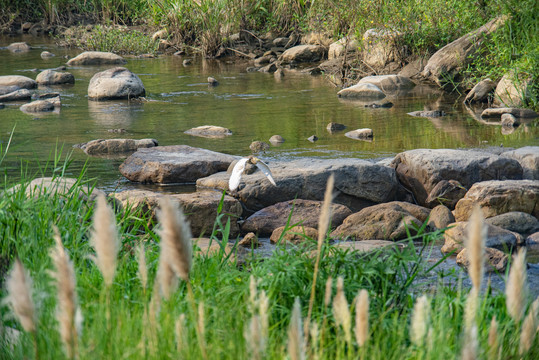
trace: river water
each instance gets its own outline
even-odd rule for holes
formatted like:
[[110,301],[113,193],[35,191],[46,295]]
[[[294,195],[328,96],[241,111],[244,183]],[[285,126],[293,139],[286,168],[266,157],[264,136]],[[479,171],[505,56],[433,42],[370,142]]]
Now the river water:
[[[141,185],[128,183],[117,169],[123,160],[89,157],[72,145],[96,139],[121,137],[130,138],[154,138],[162,145],[184,144],[236,155],[250,154],[249,145],[254,140],[266,141],[277,133],[286,139],[280,147],[272,147],[262,157],[267,160],[313,157],[333,158],[350,157],[377,159],[392,156],[399,152],[417,148],[471,148],[491,146],[517,147],[539,144],[539,130],[536,124],[524,124],[510,133],[503,133],[501,127],[477,121],[463,106],[457,95],[444,94],[435,88],[419,86],[409,93],[389,99],[395,105],[390,108],[368,108],[364,103],[339,100],[336,94],[338,90],[323,77],[291,72],[278,81],[272,74],[246,71],[249,63],[195,59],[190,67],[182,64],[185,57],[161,56],[153,59],[128,58],[126,67],[138,75],[145,85],[147,102],[140,103],[121,101],[94,102],[87,99],[87,86],[92,75],[108,67],[74,67],[67,70],[75,75],[75,86],[39,87],[38,92],[59,91],[62,99],[61,112],[36,116],[19,111],[20,103],[7,103],[5,108],[0,110],[0,140],[5,148],[11,132],[15,128],[10,149],[1,166],[9,178],[16,181],[21,175],[21,167],[32,175],[61,149],[64,156],[72,151],[68,175],[77,176],[86,163],[88,176],[97,179],[98,186],[107,190],[133,188]],[[48,38],[0,37],[0,47],[16,41],[26,41],[34,48],[26,53],[13,53],[0,48],[0,75],[22,75],[34,78],[37,74],[34,69],[52,68],[65,64],[66,56],[73,57],[82,50],[61,48]],[[186,129],[201,125],[218,125],[232,129],[233,135],[223,139],[207,139],[183,134]],[[331,134],[325,128],[330,121],[345,124],[348,129],[373,128],[374,138],[371,142],[348,139],[343,132]],[[411,117],[408,112],[425,109],[443,109],[448,115],[437,119]],[[214,76],[221,84],[216,87],[207,87],[207,76]],[[55,53],[55,58],[41,60],[40,53],[45,50]],[[306,139],[314,134],[320,139],[313,143]],[[112,133],[108,130],[123,128],[125,133]],[[180,190],[189,192],[194,186],[183,186]],[[177,191],[177,188],[165,187],[165,191]]]

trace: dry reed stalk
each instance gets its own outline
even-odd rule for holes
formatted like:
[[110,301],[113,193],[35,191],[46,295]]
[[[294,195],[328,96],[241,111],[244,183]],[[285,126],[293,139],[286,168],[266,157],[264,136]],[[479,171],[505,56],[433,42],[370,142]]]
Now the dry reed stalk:
[[306,323],[310,323],[310,321],[314,304],[317,279],[321,254],[321,249],[331,222],[332,213],[331,208],[333,196],[334,176],[332,173],[327,181],[324,199],[319,219],[318,230],[318,236],[316,256],[315,264],[313,274],[313,278],[307,316]]
[[538,324],[539,296],[530,307],[527,315],[523,323],[520,336],[519,353],[521,356],[527,353],[531,348],[533,344],[536,335]]
[[525,301],[527,292],[526,283],[526,250],[522,247],[518,252],[516,256],[513,257],[513,260],[506,283],[506,287],[505,291],[506,295],[506,304],[508,312],[513,319],[517,322],[521,320],[524,313]]
[[304,333],[303,334],[301,315],[301,308],[299,298],[296,298],[294,304],[288,332],[288,354],[291,360],[304,360],[305,358]]
[[351,316],[349,306],[345,296],[344,289],[344,285],[343,278],[339,277],[337,280],[337,291],[335,296],[333,300],[333,312],[336,324],[344,329],[345,336],[346,341],[349,345],[351,342]]
[[91,236],[91,243],[97,255],[93,258],[103,276],[106,287],[110,287],[113,281],[117,264],[117,256],[119,249],[119,243],[114,213],[108,205],[104,195],[98,195],[96,209],[93,218],[93,228]]
[[428,328],[428,323],[430,310],[430,306],[426,295],[422,295],[420,298],[419,297],[414,305],[411,323],[411,341],[417,346],[421,346],[423,345]]
[[175,323],[176,346],[178,354],[182,352],[183,349],[187,348],[187,343],[186,318],[185,314],[182,313],[178,318]]
[[55,267],[54,276],[56,281],[58,301],[57,310],[57,318],[59,325],[61,339],[64,345],[66,352],[68,358],[73,359],[78,358],[78,336],[81,323],[77,321],[81,319],[80,310],[77,305],[76,283],[73,265],[64,249],[60,235],[56,226],[53,226],[54,234],[56,245],[51,252],[51,256]]
[[356,299],[356,305],[355,328],[355,337],[358,344],[361,348],[365,344],[369,337],[369,296],[367,290],[361,289]]
[[479,300],[478,288],[472,287],[468,295],[464,311],[465,334],[469,334],[469,332],[474,324],[476,320]]
[[469,221],[467,230],[468,234],[466,242],[466,246],[469,258],[469,263],[468,272],[474,288],[479,290],[482,281],[484,270],[485,244],[487,233],[487,229],[484,224],[483,215],[479,207],[477,205],[474,209]]
[[488,359],[490,360],[494,360],[498,358],[499,350],[498,326],[495,315],[491,321],[489,330],[488,339]]
[[478,330],[476,325],[474,324],[470,330],[468,336],[465,337],[465,342],[462,353],[462,360],[477,360],[479,351],[478,350],[479,345],[478,340]]
[[17,258],[9,275],[6,281],[6,287],[8,294],[7,300],[23,328],[26,332],[32,333],[36,333],[36,320],[35,307],[32,298],[32,280],[26,271],[20,260]]
[[146,263],[145,251],[144,247],[142,243],[140,243],[137,247],[136,254],[137,252],[138,274],[144,293],[146,293],[147,286],[148,280],[147,264]]
[[191,233],[189,225],[183,213],[179,208],[178,204],[174,202],[168,197],[163,197],[160,202],[160,210],[158,213],[158,217],[161,227],[160,231],[161,241],[161,252],[164,253],[164,258],[178,277],[187,282],[189,281],[189,274],[192,264],[192,256]]

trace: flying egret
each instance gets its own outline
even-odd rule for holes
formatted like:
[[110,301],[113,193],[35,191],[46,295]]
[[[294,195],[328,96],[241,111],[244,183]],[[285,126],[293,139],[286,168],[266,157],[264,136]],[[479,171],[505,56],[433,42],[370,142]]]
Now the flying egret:
[[250,163],[257,166],[273,185],[276,186],[275,181],[269,168],[263,161],[258,158],[253,156],[248,156],[250,157],[240,159],[236,164],[233,169],[229,181],[229,190],[232,191],[238,188],[241,180],[241,175],[243,172],[247,163]]

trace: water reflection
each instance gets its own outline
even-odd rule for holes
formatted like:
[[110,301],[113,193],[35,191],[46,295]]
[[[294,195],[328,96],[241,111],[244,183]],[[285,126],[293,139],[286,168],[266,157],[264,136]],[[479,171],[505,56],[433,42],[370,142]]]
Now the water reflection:
[[91,118],[99,125],[107,129],[128,128],[139,119],[142,117],[143,108],[143,104],[139,102],[127,101],[123,101],[119,102],[115,101],[94,101],[88,100],[88,112]]

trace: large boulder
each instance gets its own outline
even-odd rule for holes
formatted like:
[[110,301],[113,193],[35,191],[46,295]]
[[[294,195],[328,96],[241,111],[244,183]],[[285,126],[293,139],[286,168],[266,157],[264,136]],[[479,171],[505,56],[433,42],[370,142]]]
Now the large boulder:
[[535,217],[527,213],[515,211],[499,215],[486,219],[486,223],[497,226],[510,231],[518,233],[524,236],[534,233],[539,231],[539,220]]
[[427,203],[434,205],[431,201],[427,202],[431,193],[438,183],[444,180],[457,180],[464,188],[468,188],[477,182],[489,180],[522,179],[522,168],[516,160],[491,154],[485,152],[447,149],[417,149],[397,154],[392,162],[391,166],[395,168],[399,180],[406,188],[412,192],[417,202],[426,207]]
[[19,89],[4,95],[0,95],[0,101],[5,102],[18,101],[22,101],[31,99],[32,94],[29,90],[25,89]]
[[443,47],[431,56],[422,73],[422,76],[435,82],[442,87],[458,79],[460,71],[464,70],[474,56],[481,47],[485,37],[504,25],[507,18],[506,16],[501,16],[494,19],[477,29],[459,38]]
[[7,47],[8,50],[15,53],[20,52],[26,52],[30,50],[32,48],[25,42],[15,42],[17,43],[12,43],[9,45]]
[[403,34],[399,32],[396,32],[384,29],[368,29],[363,36],[363,61],[370,66],[379,69],[385,67],[386,64],[393,62],[397,62],[401,60],[403,56],[403,49],[401,43],[401,41]]
[[37,87],[37,85],[36,81],[32,79],[25,76],[17,75],[6,75],[4,76],[0,76],[0,87],[7,86],[16,86],[21,89],[23,88],[26,89],[33,89]]
[[[494,248],[486,248],[484,256],[484,266],[485,272],[491,272],[504,273],[508,263],[508,255],[502,251]],[[457,264],[467,270],[469,269],[470,263],[470,259],[468,249],[464,248],[463,250],[459,252],[456,258]]]
[[[81,184],[79,179],[64,177],[43,177],[41,178],[37,178],[29,182],[24,188],[26,196],[31,197],[48,196],[58,194],[69,196],[77,195],[80,198],[86,200],[92,200],[99,195],[106,196],[103,191],[93,187],[91,184]],[[12,193],[21,190],[21,185],[19,184],[7,190],[7,192]]]
[[95,74],[91,79],[88,88],[88,99],[93,100],[129,99],[139,97],[145,95],[145,89],[143,84],[139,77],[126,68],[120,67],[116,67]]
[[298,45],[286,50],[280,57],[280,60],[284,62],[298,62],[296,63],[305,62],[314,62],[319,61],[325,58],[327,52],[325,47],[318,45]]
[[140,149],[126,159],[119,169],[123,176],[132,181],[144,183],[157,183],[161,184],[174,183],[193,183],[198,179],[221,171],[225,171],[231,163],[237,159],[237,157],[199,148],[192,147],[184,145],[174,145],[170,146],[160,146],[147,149]]
[[[211,235],[212,230],[217,218],[217,211],[223,194],[211,190],[202,192],[166,195],[179,203],[190,224],[192,234],[197,237]],[[131,207],[135,208],[140,207],[143,212],[149,212],[155,221],[160,198],[165,195],[161,193],[143,190],[128,190],[112,195],[119,200],[124,208]],[[242,212],[241,204],[235,199],[229,196],[224,196],[223,200],[221,213],[226,215],[221,217],[221,221],[223,228],[230,219],[230,238],[236,237],[239,233],[239,229],[238,220]]]
[[[254,232],[260,235],[268,235],[278,228],[286,225],[288,221],[290,226],[296,224],[300,224],[307,227],[317,227],[323,202],[319,201],[297,199],[275,204],[258,211],[245,220],[242,226],[242,232],[246,233],[250,232]],[[347,206],[336,204],[332,204],[332,225],[337,226],[341,224],[345,218],[352,214],[351,210]]]
[[138,140],[134,139],[99,139],[78,145],[87,155],[103,155],[124,154],[137,151],[140,148],[149,148],[158,146],[157,140],[153,139],[142,139]]
[[333,43],[329,47],[328,58],[329,60],[337,58],[345,55],[346,54],[353,53],[357,51],[360,44],[355,37],[349,38],[344,37]]
[[385,93],[381,89],[375,85],[368,83],[360,83],[341,90],[337,93],[338,97],[342,98],[355,99],[382,99],[386,97]]
[[[245,205],[249,211],[256,211],[279,202],[292,200],[297,198],[309,200],[323,200],[327,181],[332,172],[335,177],[335,190],[340,193],[335,199],[335,203],[346,205],[353,211],[357,211],[367,206],[394,200],[396,196],[398,185],[394,170],[362,159],[300,159],[289,161],[268,163],[278,186],[273,186],[263,174],[259,171],[249,175],[243,175],[240,186],[235,194]],[[197,188],[215,188],[221,190],[228,189],[229,173],[219,173],[197,181]]]
[[472,212],[474,206],[478,204],[486,218],[514,211],[518,211],[527,213],[539,218],[539,180],[507,180],[505,181],[485,181],[476,183],[470,188],[465,197],[458,202],[455,208],[455,217],[457,221],[464,221],[468,219]]
[[528,146],[513,150],[505,152],[500,156],[511,158],[517,160],[523,168],[523,178],[531,180],[539,180],[539,146]]
[[413,228],[421,226],[428,217],[430,210],[423,207],[405,202],[394,201],[365,208],[359,212],[352,214],[344,220],[343,224],[338,227],[331,233],[331,237],[337,239],[342,239],[346,238],[357,241],[364,240],[399,240],[407,237],[407,230],[413,234],[414,232]]
[[73,74],[66,72],[61,72],[53,70],[45,70],[37,75],[36,80],[39,85],[49,85],[70,84],[74,84],[75,80]]
[[74,58],[70,59],[67,63],[68,66],[91,65],[122,65],[128,63],[125,59],[120,56],[110,52],[88,51],[80,54]]
[[493,92],[496,87],[496,83],[488,78],[483,80],[482,80],[476,84],[466,96],[464,102],[469,103],[473,103],[484,102],[489,100],[489,94],[493,93]]
[[[466,239],[468,238],[468,222],[457,222],[449,225],[449,228],[444,233],[444,244],[440,250],[445,254],[452,252],[456,255],[465,248]],[[522,242],[522,238],[517,234],[493,225],[485,224],[487,231],[485,246],[488,247],[508,250]]]
[[409,78],[399,75],[379,75],[375,76],[370,76],[364,77],[357,83],[360,84],[367,83],[372,84],[376,86],[384,92],[392,92],[412,89],[415,85]]
[[516,74],[515,72],[509,72],[503,76],[501,80],[497,84],[494,95],[494,104],[500,106],[514,106],[518,107],[524,105],[524,101],[528,97],[533,85],[532,77],[525,73]]

